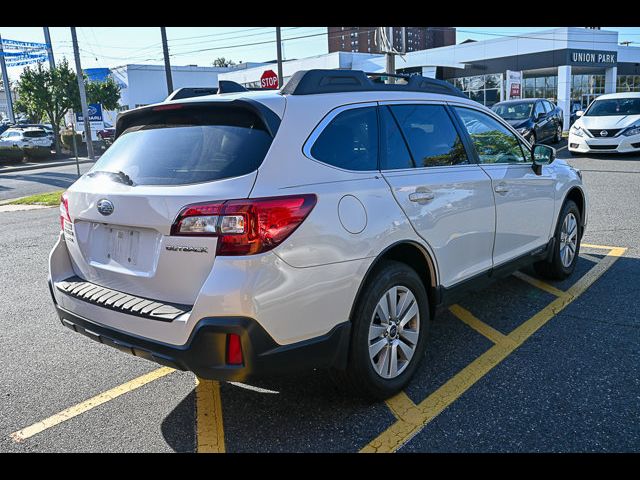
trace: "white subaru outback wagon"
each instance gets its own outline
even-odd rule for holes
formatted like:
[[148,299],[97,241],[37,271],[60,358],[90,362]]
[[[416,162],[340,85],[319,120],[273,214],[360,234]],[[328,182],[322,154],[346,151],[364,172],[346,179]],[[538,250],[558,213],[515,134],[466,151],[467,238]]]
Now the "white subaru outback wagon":
[[413,75],[387,85],[360,71],[312,70],[297,72],[281,91],[249,91],[176,99],[122,113],[117,120],[115,141],[95,165],[63,194],[60,207],[61,236],[50,255],[50,289],[60,320],[68,328],[123,351],[210,379],[239,381],[312,368],[327,368],[364,395],[384,399],[405,386],[423,359],[431,320],[437,308],[452,302],[460,293],[532,263],[540,275],[562,279],[573,272],[587,218],[587,200],[579,171],[556,159],[552,147],[529,144],[504,121],[445,82]]

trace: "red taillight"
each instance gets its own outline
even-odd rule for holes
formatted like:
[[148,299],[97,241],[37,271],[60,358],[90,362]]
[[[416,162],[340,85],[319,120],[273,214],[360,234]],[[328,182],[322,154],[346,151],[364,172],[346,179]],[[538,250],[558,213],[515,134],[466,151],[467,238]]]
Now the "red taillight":
[[305,219],[316,204],[317,198],[314,194],[239,200],[233,200],[208,204],[196,204],[185,207],[178,216],[171,230],[171,235],[202,236],[218,236],[217,255],[249,255],[269,251],[284,241]]
[[240,337],[238,334],[227,334],[226,363],[230,365],[243,365],[243,358]]
[[60,208],[60,221],[61,231],[64,231],[64,220],[71,221],[68,208],[68,203],[67,192],[64,192],[61,196],[60,205],[59,210]]

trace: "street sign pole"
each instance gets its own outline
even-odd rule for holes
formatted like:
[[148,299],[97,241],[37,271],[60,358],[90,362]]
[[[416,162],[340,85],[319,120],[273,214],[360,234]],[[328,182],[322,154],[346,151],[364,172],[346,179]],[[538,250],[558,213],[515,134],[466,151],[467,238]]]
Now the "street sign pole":
[[278,81],[278,88],[282,88],[283,84],[283,78],[282,55],[282,50],[281,31],[281,27],[276,27],[276,31],[277,53],[277,59]]
[[7,104],[7,108],[10,122],[15,124],[15,118],[11,93],[10,84],[7,72],[4,54],[2,43],[2,38],[0,35],[0,65],[6,98]]
[[70,27],[71,31],[76,68],[78,83],[80,94],[81,105],[83,117],[86,143],[87,143],[87,149],[89,158],[94,162],[95,158],[93,148],[93,141],[90,127],[86,94],[82,69],[80,59],[76,31],[76,27]]
[[160,27],[161,29],[162,44],[165,67],[168,95],[171,95],[174,89],[173,87],[171,67],[170,64],[168,46],[167,42],[166,29],[165,27]]
[[[77,175],[79,179],[80,176],[80,171],[78,154],[77,150],[76,135],[76,125],[74,121],[72,119],[72,127],[73,131],[72,135],[72,139],[77,170]],[[74,115],[75,117],[75,112]]]

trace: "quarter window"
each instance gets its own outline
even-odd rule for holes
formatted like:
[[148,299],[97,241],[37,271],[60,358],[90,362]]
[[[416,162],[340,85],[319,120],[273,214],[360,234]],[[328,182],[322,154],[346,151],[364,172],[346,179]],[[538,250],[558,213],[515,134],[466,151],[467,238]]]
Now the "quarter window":
[[484,164],[503,163],[524,163],[528,161],[523,152],[516,136],[500,123],[486,114],[475,110],[464,108],[454,107],[471,138],[479,158],[480,163]]
[[345,169],[362,171],[371,170],[377,170],[378,142],[378,131],[376,107],[364,107],[344,111],[339,114],[326,126],[313,145],[310,153],[314,158],[330,165]]
[[426,167],[449,166],[469,163],[467,155],[461,140],[449,116],[442,105],[395,105],[390,108],[402,130],[409,146],[416,167]]

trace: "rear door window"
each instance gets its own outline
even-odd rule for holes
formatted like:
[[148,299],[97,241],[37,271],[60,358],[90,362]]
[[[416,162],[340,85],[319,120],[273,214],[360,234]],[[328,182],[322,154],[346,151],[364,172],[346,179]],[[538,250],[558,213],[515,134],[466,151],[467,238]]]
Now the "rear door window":
[[24,137],[29,138],[43,138],[48,136],[46,132],[43,130],[39,130],[41,131],[27,131],[23,132]]
[[400,126],[409,146],[413,158],[417,168],[458,165],[469,163],[464,146],[448,114],[442,105],[393,105],[391,109]]
[[253,113],[242,108],[212,105],[207,107],[189,108],[165,111],[151,112],[126,129],[96,163],[92,171],[121,171],[130,177],[134,184],[147,185],[181,185],[207,182],[244,175],[255,171],[264,159],[272,141],[262,121]]
[[323,130],[311,148],[310,153],[313,158],[333,166],[349,170],[362,171],[377,170],[378,146],[378,124],[376,107],[363,107],[346,110],[335,116]]
[[385,170],[414,168],[415,164],[412,158],[405,141],[395,119],[391,113],[388,106],[381,106],[379,110],[382,130],[381,135],[381,169]]

